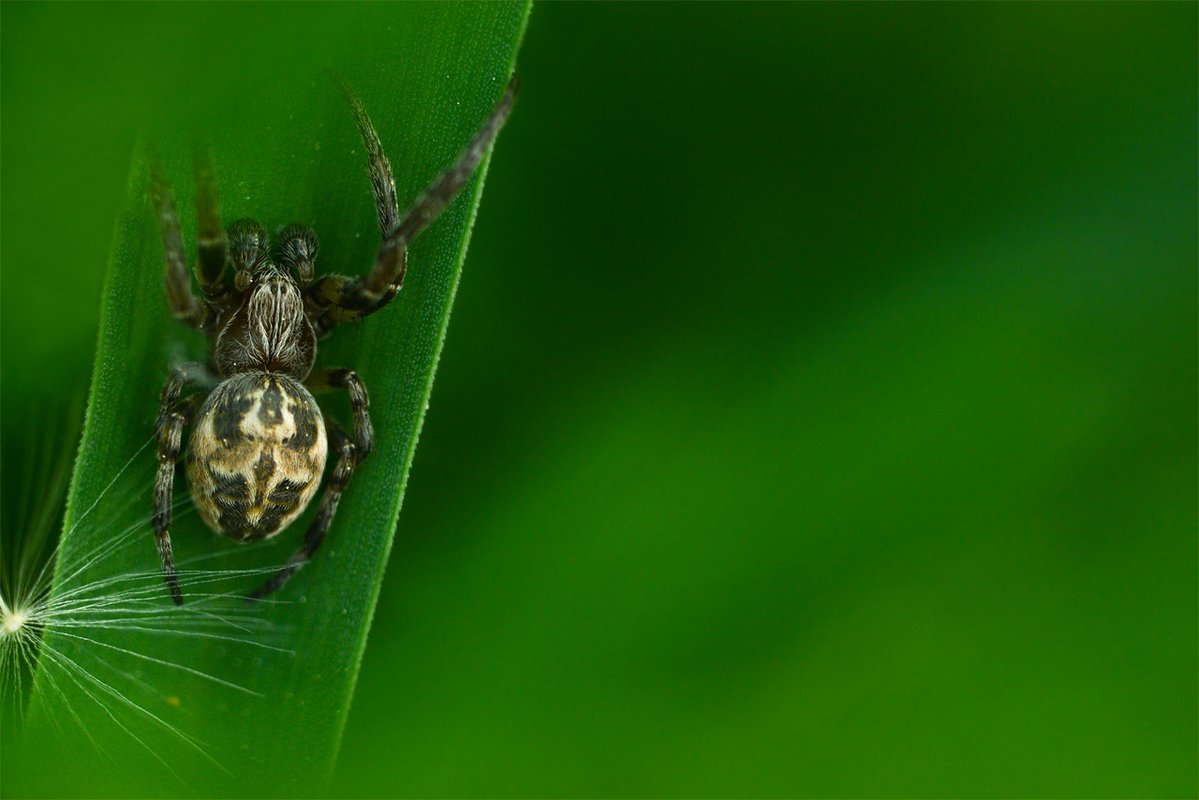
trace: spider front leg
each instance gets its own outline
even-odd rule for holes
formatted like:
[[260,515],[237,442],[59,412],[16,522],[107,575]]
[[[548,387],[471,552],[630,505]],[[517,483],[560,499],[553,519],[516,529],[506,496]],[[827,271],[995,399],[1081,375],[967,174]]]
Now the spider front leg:
[[160,229],[165,261],[165,283],[168,302],[173,315],[193,328],[201,329],[210,316],[208,307],[197,299],[192,290],[190,276],[186,267],[184,249],[177,215],[170,191],[162,174],[161,167],[156,160],[151,160],[152,197]]
[[325,276],[309,289],[309,299],[322,312],[317,318],[318,334],[324,334],[337,324],[362,318],[386,306],[400,291],[406,270],[408,245],[424,228],[428,226],[461,191],[495,139],[510,113],[519,87],[519,79],[513,75],[504,94],[478,132],[459,156],[455,164],[438,177],[403,216],[399,216],[390,164],[383,151],[377,135],[360,99],[345,89],[369,158],[369,170],[382,238],[371,273],[363,279],[353,279],[335,275]]
[[154,487],[154,511],[152,522],[164,579],[175,604],[181,605],[183,600],[177,578],[169,532],[172,519],[172,507],[175,464],[182,446],[183,430],[194,414],[200,397],[196,394],[181,401],[180,396],[186,386],[211,382],[211,376],[207,367],[197,362],[187,362],[174,369],[164,386],[156,428],[159,461]]
[[338,459],[315,516],[306,532],[304,542],[283,567],[263,585],[249,595],[247,599],[260,599],[276,591],[307,563],[322,543],[333,521],[340,499],[356,469],[372,451],[374,436],[369,414],[369,398],[365,387],[354,371],[340,368],[329,368],[314,371],[305,383],[312,390],[339,388],[348,389],[354,420],[354,433],[352,441],[337,423],[327,417],[325,421],[330,449],[338,454]]
[[227,244],[226,235],[221,223],[212,164],[206,152],[198,150],[195,159],[195,168],[197,189],[195,202],[198,222],[198,257],[196,267],[196,276],[204,293],[210,301],[219,300],[229,292],[224,279],[227,262]]

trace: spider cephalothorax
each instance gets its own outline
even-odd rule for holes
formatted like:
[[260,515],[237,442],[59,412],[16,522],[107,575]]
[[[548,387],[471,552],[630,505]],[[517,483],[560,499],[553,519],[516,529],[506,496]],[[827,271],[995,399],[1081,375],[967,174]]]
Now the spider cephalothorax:
[[[278,573],[252,594],[257,598],[274,591],[310,559],[329,529],[341,495],[354,472],[373,447],[367,390],[353,370],[338,368],[313,369],[318,342],[339,323],[363,318],[387,305],[401,289],[406,269],[408,244],[460,192],[502,126],[515,100],[516,78],[456,163],[433,183],[403,216],[399,214],[390,164],[361,102],[347,92],[367,154],[382,239],[372,271],[360,280],[331,274],[313,281],[319,239],[310,228],[292,224],[276,235],[273,254],[265,227],[253,220],[238,220],[222,231],[211,168],[201,159],[197,168],[198,256],[195,273],[204,297],[196,298],[187,272],[176,211],[158,167],[153,168],[153,194],[164,241],[167,298],[174,316],[208,335],[212,363],[188,362],[175,367],[164,386],[157,428],[159,463],[155,487],[153,524],[165,579],[175,603],[182,603],[169,537],[175,461],[181,450],[184,426],[195,421],[186,465],[191,493],[201,517],[217,532],[243,542],[268,538],[281,531],[303,512],[319,487],[330,448],[336,460],[328,485],[301,547]],[[310,390],[347,389],[354,417],[352,436],[321,412]],[[181,397],[186,387],[210,388],[210,394]]]

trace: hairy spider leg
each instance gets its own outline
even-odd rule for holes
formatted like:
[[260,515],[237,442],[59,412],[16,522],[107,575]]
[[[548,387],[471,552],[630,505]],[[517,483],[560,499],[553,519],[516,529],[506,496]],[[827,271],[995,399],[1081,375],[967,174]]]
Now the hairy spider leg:
[[374,194],[376,209],[381,235],[385,237],[399,223],[399,211],[394,178],[389,160],[384,152],[379,138],[362,101],[346,83],[339,81],[339,86],[354,115],[357,128],[368,156],[368,172]]
[[172,501],[175,465],[182,447],[183,430],[195,415],[201,395],[193,395],[181,400],[180,396],[185,386],[212,385],[214,379],[208,368],[199,362],[186,362],[173,369],[163,388],[159,415],[156,426],[159,462],[154,487],[154,511],[152,523],[164,577],[176,605],[182,605],[183,599],[176,573],[169,531],[172,519]]
[[221,224],[213,166],[206,150],[196,150],[194,162],[197,188],[195,202],[198,224],[198,256],[195,271],[201,289],[210,301],[218,300],[228,294],[228,287],[225,281],[225,272],[227,264],[227,245],[226,234]]
[[183,243],[176,211],[169,188],[163,177],[161,166],[153,157],[150,163],[153,201],[160,229],[164,252],[166,292],[169,306],[173,315],[193,328],[202,329],[210,317],[209,307],[198,300],[192,290],[190,277],[186,267]]
[[361,100],[347,88],[343,87],[355,116],[361,137],[369,157],[369,170],[382,237],[374,265],[369,275],[362,280],[333,275],[324,276],[309,289],[309,296],[323,312],[316,321],[317,333],[322,336],[339,323],[360,319],[386,306],[401,290],[406,270],[408,244],[444,210],[463,188],[483,158],[510,114],[519,88],[519,78],[513,76],[500,100],[480,129],[460,154],[455,164],[436,178],[428,188],[403,215],[399,216],[391,168]]
[[322,543],[333,521],[340,499],[356,469],[373,449],[373,430],[369,415],[369,398],[365,386],[353,370],[338,368],[327,368],[314,371],[304,384],[314,390],[342,388],[348,390],[354,419],[354,437],[350,439],[338,423],[326,416],[326,428],[331,450],[338,452],[339,456],[314,518],[309,527],[302,545],[273,577],[249,595],[247,599],[260,599],[277,590],[308,562]]

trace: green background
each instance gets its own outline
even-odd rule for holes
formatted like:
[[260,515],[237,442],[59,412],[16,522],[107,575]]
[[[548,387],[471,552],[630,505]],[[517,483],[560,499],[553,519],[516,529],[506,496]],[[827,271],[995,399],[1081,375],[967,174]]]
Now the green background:
[[[1192,5],[544,5],[534,9],[519,62],[524,95],[494,157],[331,792],[340,795],[946,795],[1195,796],[1197,763],[1197,388],[1196,7]],[[209,57],[205,37],[222,34],[221,57],[265,35],[219,24],[226,6],[179,6],[155,15],[69,6],[5,4],[3,18],[0,352],[4,472],[28,457],[30,420],[49,420],[87,388],[103,276],[136,136],[163,103],[200,104],[172,90]],[[253,94],[287,87],[217,86]]]

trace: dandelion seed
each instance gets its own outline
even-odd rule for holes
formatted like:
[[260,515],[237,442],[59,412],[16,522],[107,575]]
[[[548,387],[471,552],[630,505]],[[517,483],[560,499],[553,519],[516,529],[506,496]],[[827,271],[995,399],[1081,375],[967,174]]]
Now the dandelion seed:
[[[163,602],[162,575],[154,568],[131,572],[117,567],[128,548],[152,539],[149,513],[112,531],[114,518],[127,518],[136,503],[145,504],[146,470],[154,468],[146,454],[151,439],[145,442],[90,503],[84,503],[63,538],[73,548],[68,559],[57,545],[46,552],[50,535],[20,528],[23,550],[5,549],[0,567],[0,694],[19,731],[26,727],[27,697],[37,696],[36,709],[49,731],[67,750],[75,749],[80,734],[104,763],[118,763],[104,746],[123,738],[151,754],[178,781],[188,750],[209,765],[227,772],[207,745],[186,731],[187,695],[179,690],[198,680],[220,692],[262,697],[262,692],[243,684],[241,677],[188,663],[186,642],[209,642],[229,652],[228,665],[244,663],[237,651],[292,653],[274,642],[286,631],[245,605],[238,580],[275,574],[279,567],[229,570],[202,568],[212,554],[180,562],[179,583],[189,590],[189,603],[181,609]],[[21,514],[47,529],[60,517],[67,483],[64,478],[44,501],[59,508],[54,514],[31,503]],[[180,518],[190,512],[190,499],[176,503]],[[166,748],[168,741],[178,742],[184,748]],[[283,602],[269,599],[261,609]],[[50,586],[56,563],[58,572],[55,585]],[[34,681],[41,689],[29,694]]]

